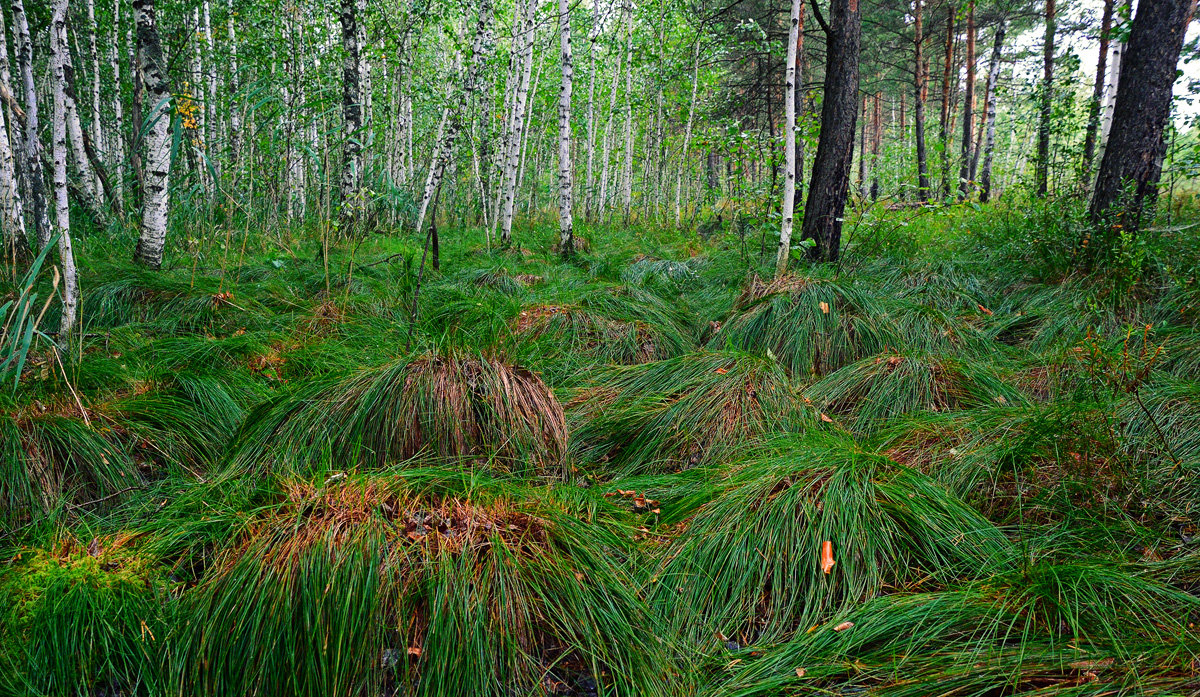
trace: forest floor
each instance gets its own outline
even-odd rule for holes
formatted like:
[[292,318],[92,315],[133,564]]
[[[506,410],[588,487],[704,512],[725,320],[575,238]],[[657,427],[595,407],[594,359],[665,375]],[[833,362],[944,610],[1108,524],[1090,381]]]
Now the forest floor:
[[771,233],[746,225],[689,231],[641,226],[580,227],[589,249],[565,263],[553,251],[552,226],[518,227],[514,249],[490,249],[481,229],[442,228],[440,269],[421,268],[420,243],[381,235],[334,245],[324,262],[303,231],[264,250],[220,230],[174,234],[190,253],[159,274],[132,268],[125,247],[81,238],[83,337],[68,356],[36,350],[0,416],[0,695],[784,695],[1200,694],[1200,299],[1200,215],[1184,210],[1136,238],[1118,237],[1090,274],[1076,271],[1089,242],[1078,203],[887,211],[881,206],[849,221],[847,250],[840,265],[793,264],[793,274],[774,280]]

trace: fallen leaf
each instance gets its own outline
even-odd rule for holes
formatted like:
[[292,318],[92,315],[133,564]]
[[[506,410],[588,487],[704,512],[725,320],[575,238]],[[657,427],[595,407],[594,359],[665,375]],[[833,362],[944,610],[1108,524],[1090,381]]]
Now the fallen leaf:
[[719,368],[714,371],[714,373],[722,375],[727,374],[728,370],[725,368]]
[[836,563],[833,557],[832,542],[830,541],[823,541],[821,548],[821,567],[824,574],[828,575]]
[[977,307],[980,311],[989,316],[993,316],[993,312],[981,304],[977,304]]
[[408,655],[413,656],[420,657],[422,653],[421,648],[417,647],[408,647],[407,652]]
[[820,419],[824,422],[829,423],[833,423],[833,419],[828,416],[824,413],[820,413]]
[[829,314],[830,310],[828,303],[822,301],[818,304],[821,310],[824,314]]
[[852,628],[855,626],[853,622],[846,621],[841,623],[834,627],[834,632],[841,632]]
[[806,670],[802,667],[798,667],[795,669],[795,673],[798,678],[802,678],[806,675]]

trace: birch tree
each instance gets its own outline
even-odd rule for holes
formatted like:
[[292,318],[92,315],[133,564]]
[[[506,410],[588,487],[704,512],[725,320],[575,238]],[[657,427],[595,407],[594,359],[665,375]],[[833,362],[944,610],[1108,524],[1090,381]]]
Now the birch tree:
[[561,62],[561,80],[558,107],[559,134],[558,143],[559,215],[560,248],[563,256],[571,256],[574,251],[573,220],[572,204],[573,196],[573,167],[571,153],[572,142],[571,109],[574,70],[572,57],[571,34],[571,20],[569,0],[558,0],[558,7]]
[[990,64],[988,78],[985,124],[986,133],[983,148],[983,162],[980,175],[980,201],[985,203],[989,201],[991,196],[993,157],[995,141],[997,101],[997,93],[1002,57],[1002,49],[1006,33],[1006,21],[1001,19],[996,31]]
[[164,62],[154,0],[133,0],[132,4],[137,32],[137,68],[149,108],[144,121],[146,135],[143,195],[143,210],[139,238],[134,254],[135,261],[154,269],[161,267],[166,238],[169,201],[170,141],[169,132],[170,118],[170,93],[167,85]]
[[53,185],[55,197],[55,231],[58,236],[58,247],[64,282],[59,337],[60,343],[68,338],[74,329],[78,300],[78,282],[70,235],[70,208],[68,194],[67,167],[67,125],[68,113],[66,87],[66,56],[68,52],[66,23],[67,0],[54,0],[50,29],[50,59],[52,74],[53,113],[52,118],[52,143]]
[[361,142],[363,121],[362,102],[362,73],[360,35],[357,26],[359,19],[359,6],[364,0],[341,0],[340,18],[343,50],[342,102],[343,124],[343,160],[340,187],[342,221],[350,222],[356,219],[363,177],[362,146]]
[[[3,237],[5,256],[10,260],[29,251],[26,239],[24,205],[19,186],[16,167],[18,154],[9,138],[10,128],[15,138],[19,138],[19,131],[15,122],[17,112],[7,103],[4,109],[0,109],[0,222],[3,226]],[[4,13],[0,12],[0,88],[6,95],[11,94],[11,71],[8,57],[7,34],[3,20]]]
[[534,37],[536,29],[535,22],[538,0],[527,0],[522,11],[518,12],[519,28],[514,35],[514,54],[519,56],[519,79],[517,80],[510,121],[509,134],[504,161],[501,198],[502,206],[500,217],[501,230],[500,235],[501,244],[507,246],[511,241],[511,232],[515,207],[517,181],[522,149],[522,137],[524,133],[530,81],[532,74]]
[[27,19],[22,0],[12,0],[14,30],[17,38],[17,60],[21,75],[25,109],[23,168],[24,179],[27,185],[29,209],[33,219],[36,240],[40,249],[48,243],[52,235],[44,186],[41,152],[37,85],[34,80],[32,43]]
[[455,148],[464,120],[469,113],[482,68],[494,50],[493,9],[492,0],[480,0],[476,29],[471,49],[472,53],[463,81],[461,98],[456,106],[448,105],[443,109],[440,128],[421,200],[419,204],[416,226],[417,232],[421,230],[430,205],[443,179],[446,169],[452,160]]
[[788,38],[784,101],[785,105],[785,173],[782,200],[782,215],[781,230],[777,253],[776,268],[776,277],[781,277],[786,273],[790,254],[795,204],[794,194],[796,186],[796,155],[797,119],[795,95],[796,91],[798,37],[800,30],[800,12],[804,0],[792,0]]

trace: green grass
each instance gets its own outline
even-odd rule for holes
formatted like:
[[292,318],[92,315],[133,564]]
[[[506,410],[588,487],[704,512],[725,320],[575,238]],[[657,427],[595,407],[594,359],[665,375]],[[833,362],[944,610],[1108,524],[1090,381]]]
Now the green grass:
[[[1189,695],[1200,689],[1200,485],[1200,318],[1193,233],[1148,233],[1139,263],[1115,254],[1087,275],[1071,264],[1084,217],[1071,200],[856,213],[844,264],[828,268],[799,263],[779,281],[752,247],[758,227],[710,234],[641,223],[578,227],[589,248],[568,262],[553,253],[554,225],[520,220],[511,250],[486,246],[483,229],[442,226],[441,267],[417,279],[421,239],[387,229],[359,240],[337,238],[322,261],[318,225],[222,231],[175,221],[189,246],[159,274],[129,267],[127,239],[81,236],[83,331],[61,351],[32,334],[18,384],[0,393],[0,693],[25,696],[572,695]],[[45,273],[29,288],[12,278],[8,297],[49,296]],[[825,574],[820,551],[828,541],[835,564]]]

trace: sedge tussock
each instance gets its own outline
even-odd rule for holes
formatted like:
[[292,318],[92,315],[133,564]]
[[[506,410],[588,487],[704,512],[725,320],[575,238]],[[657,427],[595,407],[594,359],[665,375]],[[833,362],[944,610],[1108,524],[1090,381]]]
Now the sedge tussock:
[[191,631],[184,638],[185,669],[180,676],[194,694],[336,694],[385,689],[424,695],[500,695],[540,690],[548,679],[566,685],[593,684],[611,694],[671,694],[665,679],[672,666],[666,647],[656,647],[650,617],[600,537],[587,535],[560,509],[527,503],[543,496],[512,498],[498,491],[478,490],[454,496],[415,492],[393,477],[320,484],[285,483],[285,501],[250,524],[244,537],[210,573],[193,595]]
[[563,464],[568,430],[560,403],[536,373],[498,358],[460,352],[402,359],[380,367],[363,370],[339,380],[319,380],[253,410],[240,431],[231,461],[235,472],[264,467],[285,471],[302,469],[324,452],[343,467],[378,467],[428,453],[444,458],[479,458],[516,471],[555,470]]
[[578,391],[568,407],[573,428],[572,446],[583,459],[609,461],[628,473],[693,466],[717,461],[738,447],[777,430],[801,429],[809,419],[783,369],[774,361],[735,351],[693,353],[662,361],[635,366],[610,368],[597,372],[593,381]]

